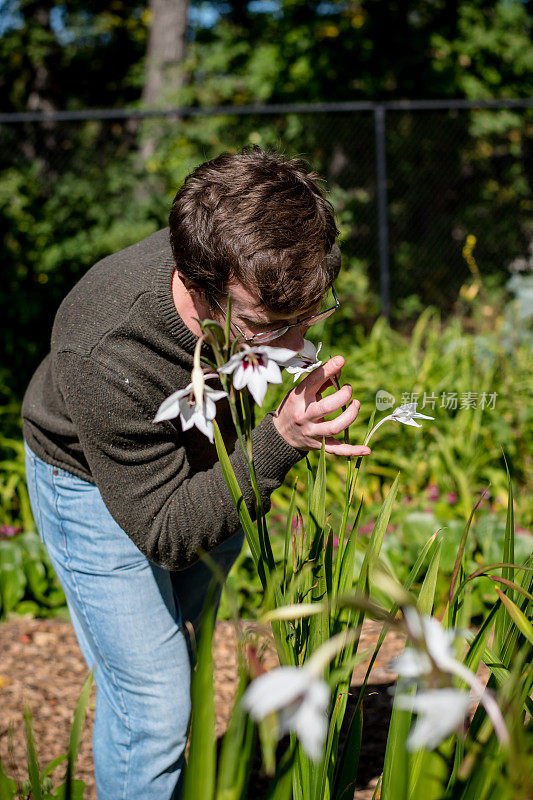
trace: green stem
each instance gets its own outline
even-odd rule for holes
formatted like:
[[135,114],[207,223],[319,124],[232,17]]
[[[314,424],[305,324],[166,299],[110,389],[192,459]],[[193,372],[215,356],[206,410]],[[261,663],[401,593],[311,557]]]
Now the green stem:
[[[344,443],[350,445],[349,430],[349,425],[344,431]],[[340,385],[338,379],[336,375],[333,376],[333,381],[337,390],[340,391]],[[347,456],[348,463],[351,463],[351,456]],[[342,405],[343,411],[346,411],[347,407],[346,405]]]

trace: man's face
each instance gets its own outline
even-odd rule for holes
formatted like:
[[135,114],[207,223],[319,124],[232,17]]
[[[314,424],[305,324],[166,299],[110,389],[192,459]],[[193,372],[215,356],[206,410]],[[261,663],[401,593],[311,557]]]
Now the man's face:
[[307,325],[297,325],[298,321],[317,313],[320,309],[320,301],[297,312],[289,314],[270,311],[259,305],[253,295],[240,283],[231,283],[228,287],[228,293],[231,297],[231,317],[247,337],[251,338],[255,334],[269,332],[287,325],[295,325],[288,329],[285,334],[265,343],[269,346],[286,348],[296,351],[302,350]]

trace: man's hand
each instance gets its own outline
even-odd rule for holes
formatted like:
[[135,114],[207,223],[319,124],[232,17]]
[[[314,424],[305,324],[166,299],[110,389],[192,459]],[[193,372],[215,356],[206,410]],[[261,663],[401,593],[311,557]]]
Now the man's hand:
[[[354,446],[340,442],[334,438],[345,430],[357,417],[361,405],[357,399],[350,400],[353,388],[347,384],[333,394],[322,399],[322,393],[328,386],[333,385],[333,376],[339,375],[344,363],[343,356],[335,356],[307,376],[297,387],[287,394],[274,415],[274,425],[282,437],[295,448],[301,450],[320,449],[324,438],[326,452],[341,456],[359,456],[371,454],[370,448],[364,445]],[[347,406],[346,410],[330,421],[325,421],[324,417],[340,410],[343,406]]]

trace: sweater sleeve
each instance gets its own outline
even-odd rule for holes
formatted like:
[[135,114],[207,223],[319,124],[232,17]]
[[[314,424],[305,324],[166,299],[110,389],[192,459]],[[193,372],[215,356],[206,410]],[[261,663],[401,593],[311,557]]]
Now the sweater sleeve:
[[[77,432],[93,478],[111,515],[148,558],[168,570],[186,569],[197,561],[199,552],[212,550],[240,529],[240,522],[219,463],[202,472],[190,473],[184,450],[179,441],[179,427],[169,422],[154,424],[152,420],[157,406],[148,407],[142,393],[94,357],[64,351],[57,354],[57,372],[64,401]],[[252,432],[254,460],[259,489],[265,510],[270,508],[270,494],[281,485],[288,471],[304,454],[287,443],[275,428],[269,413]],[[248,509],[253,514],[253,494],[246,460],[238,443],[229,457]]]

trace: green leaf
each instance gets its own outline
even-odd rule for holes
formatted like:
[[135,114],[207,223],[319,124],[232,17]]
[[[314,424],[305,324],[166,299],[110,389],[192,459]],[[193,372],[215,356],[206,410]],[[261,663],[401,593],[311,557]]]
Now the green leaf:
[[33,530],[28,530],[16,536],[17,544],[22,550],[25,556],[29,558],[38,561],[48,560],[48,554],[37,532]]
[[322,530],[325,524],[326,480],[325,450],[325,442],[323,439],[320,453],[319,460],[313,486],[310,506],[311,528],[314,526],[314,535],[319,534]]
[[[325,455],[325,445],[323,440],[310,506],[310,527],[312,539],[310,558],[313,565],[311,573],[312,577],[311,601],[318,603],[326,602],[328,589],[326,572],[324,539],[326,484]],[[322,645],[329,637],[329,610],[309,617],[306,657],[310,655]],[[325,671],[325,676],[327,680],[329,667]]]
[[[288,511],[287,512],[284,545],[283,570],[283,591],[285,592],[287,584],[287,568],[289,559],[289,555],[292,536],[292,525],[296,503],[296,495],[298,480],[298,478],[295,478]],[[291,577],[293,573],[292,568],[290,571]]]
[[28,587],[36,599],[46,604],[46,599],[45,595],[48,585],[45,568],[42,562],[32,559],[26,559],[24,562],[24,571],[28,583]]
[[[226,483],[238,512],[241,523],[251,551],[263,588],[267,590],[268,597],[275,597],[275,605],[283,605],[283,599],[279,583],[272,579],[269,565],[270,543],[266,529],[263,531],[265,538],[263,545],[267,547],[268,552],[263,552],[258,534],[244,501],[239,485],[231,465],[220,430],[215,419],[214,423],[214,435],[217,452]],[[276,642],[276,646],[281,663],[291,663],[294,658],[293,654],[287,642],[286,627],[277,623],[273,627],[273,632]],[[254,483],[253,468],[250,475]]]
[[440,559],[442,548],[442,537],[438,541],[434,551],[426,574],[417,599],[417,608],[420,614],[427,615],[432,615],[436,585],[438,576]]
[[460,542],[450,584],[449,595],[449,600],[450,610],[452,607],[455,593],[455,589],[459,573],[463,560],[466,543],[474,515],[485,494],[483,492],[471,511]]
[[18,537],[15,537],[15,541],[4,541],[0,540],[0,568],[9,567],[7,566],[18,567],[22,566],[23,561],[21,549],[17,542]]
[[2,761],[0,757],[0,800],[11,800],[15,797],[16,791],[16,781],[8,777],[4,769]]
[[[315,541],[310,557],[313,564],[312,573],[311,603],[322,603],[327,602],[327,586],[325,566],[325,553],[323,541],[324,532],[322,531]],[[314,615],[309,618],[309,634],[307,642],[307,646],[306,655],[309,656],[325,642],[329,637],[329,611],[325,609],[322,613]]]
[[[406,746],[406,741],[410,731],[412,712],[393,707],[387,740],[383,773],[381,795],[385,800],[407,800],[408,794],[409,762],[409,756]],[[408,688],[407,692],[414,691]]]
[[261,553],[256,529],[244,501],[244,499],[230,462],[226,448],[216,420],[214,422],[214,437],[219,461],[227,484],[234,503],[237,509],[242,527],[248,542],[252,555],[257,567],[261,562]]
[[[507,563],[514,563],[514,505],[512,484],[508,467],[507,462],[504,455],[505,464],[507,472],[508,504],[506,518],[506,525],[502,560]],[[495,646],[498,651],[502,650],[510,625],[508,617],[503,611],[496,618],[494,633]],[[502,577],[507,580],[514,581],[514,569],[511,567],[505,567],[502,571]],[[511,599],[515,598],[512,592]]]
[[363,722],[362,708],[359,706],[355,708],[350,724],[342,755],[337,768],[338,772],[333,795],[334,800],[351,800],[354,796],[356,779],[357,775],[362,738]]
[[0,598],[2,602],[2,609],[4,615],[15,608],[19,601],[23,598],[26,585],[26,579],[23,570],[19,567],[14,566],[10,564],[5,564],[0,567]]
[[359,591],[365,592],[371,584],[372,573],[377,562],[383,541],[384,535],[388,525],[399,482],[399,473],[398,473],[380,509],[371,537],[367,546],[357,586]]
[[231,297],[228,293],[228,296],[226,314],[224,330],[224,339],[227,345],[230,341],[231,329]]
[[65,795],[67,799],[75,797],[76,788],[75,784],[81,784],[83,788],[85,783],[74,780],[74,776],[84,722],[93,684],[94,671],[90,671],[83,684],[74,714],[73,722],[71,727],[69,741],[67,766],[65,782]]
[[46,777],[50,775],[57,767],[67,759],[68,755],[69,754],[65,753],[55,758],[47,764],[41,773],[41,780]]
[[358,529],[359,521],[363,504],[363,498],[361,498],[356,515],[355,520],[343,553],[340,570],[337,593],[341,596],[351,589],[354,581],[354,571],[357,545]]
[[26,731],[28,775],[31,787],[32,796],[33,800],[42,800],[42,794],[40,778],[40,774],[35,745],[32,726],[31,711],[27,704],[24,709],[24,719]]
[[[417,560],[411,570],[405,583],[404,588],[408,591],[418,576],[426,559],[428,553],[431,549],[436,550],[438,543],[436,539],[436,534],[433,534],[424,545],[420,551]],[[363,682],[361,686],[357,702],[358,707],[363,701],[364,694],[371,672],[389,628],[388,624],[384,623],[383,628],[377,642],[371,659],[367,668]],[[391,617],[395,617],[399,609],[398,603],[395,603],[389,612]]]
[[533,626],[518,606],[497,587],[495,587],[496,591],[512,620],[529,642],[533,645]]
[[189,757],[185,775],[183,794],[183,800],[210,800],[214,797],[216,769],[215,717],[213,677],[213,660],[212,649],[215,618],[215,594],[217,582],[214,578],[210,584],[202,615],[198,648],[197,664],[192,678],[191,689],[192,710]]
[[84,800],[85,791],[86,785],[84,781],[77,779],[72,779],[67,788],[67,783],[65,782],[59,786],[51,796],[56,800]]
[[290,747],[284,754],[280,762],[274,778],[269,787],[265,800],[292,800],[293,768],[297,750],[295,742],[292,742]]
[[[514,506],[513,489],[507,461],[505,460],[507,474],[508,500],[504,545],[503,552],[503,561],[513,565],[515,557],[514,550]],[[501,576],[510,581],[514,581],[514,571],[512,567],[505,567]]]
[[531,602],[533,602],[533,594],[522,587],[521,585],[509,580],[493,575],[488,575],[489,578],[494,582],[500,583],[511,588],[516,595],[521,595],[528,599]]
[[247,786],[251,771],[251,764],[256,737],[254,724],[249,715],[245,714],[241,706],[241,700],[248,683],[248,678],[243,664],[241,662],[239,681],[232,712],[222,744],[219,763],[216,800],[238,800],[246,796]]
[[10,614],[14,614],[30,618],[34,618],[39,616],[39,612],[42,610],[42,606],[38,603],[34,601],[26,600],[21,600],[15,607]]
[[[357,584],[357,592],[363,595],[367,595],[371,584],[371,577],[378,559],[385,532],[390,518],[399,480],[399,472],[380,509],[372,535],[366,549]],[[336,751],[338,741],[347,703],[347,694],[349,686],[349,680],[344,684],[339,684],[334,695],[335,708],[339,711],[335,724],[335,730],[331,740],[331,748],[332,752]],[[363,624],[365,613],[360,609],[356,612],[354,620],[350,614],[347,620],[341,618],[343,624],[353,625],[357,631]],[[347,646],[341,657],[345,660],[349,660],[358,646],[358,635],[354,642]],[[343,575],[341,578],[340,585],[349,579]],[[350,546],[351,536],[346,549]],[[335,667],[339,666],[338,659]]]
[[338,538],[338,548],[335,568],[333,594],[335,597],[339,591],[339,583],[342,571],[341,567],[344,554],[346,549],[345,542],[346,529],[348,520],[349,513],[354,495],[356,481],[359,471],[354,469],[353,462],[350,460],[348,473],[345,490],[344,504],[343,513]]
[[333,573],[333,538],[331,526],[327,525],[324,535],[326,539],[326,546],[324,562],[327,597],[331,599],[333,587],[332,585]]

